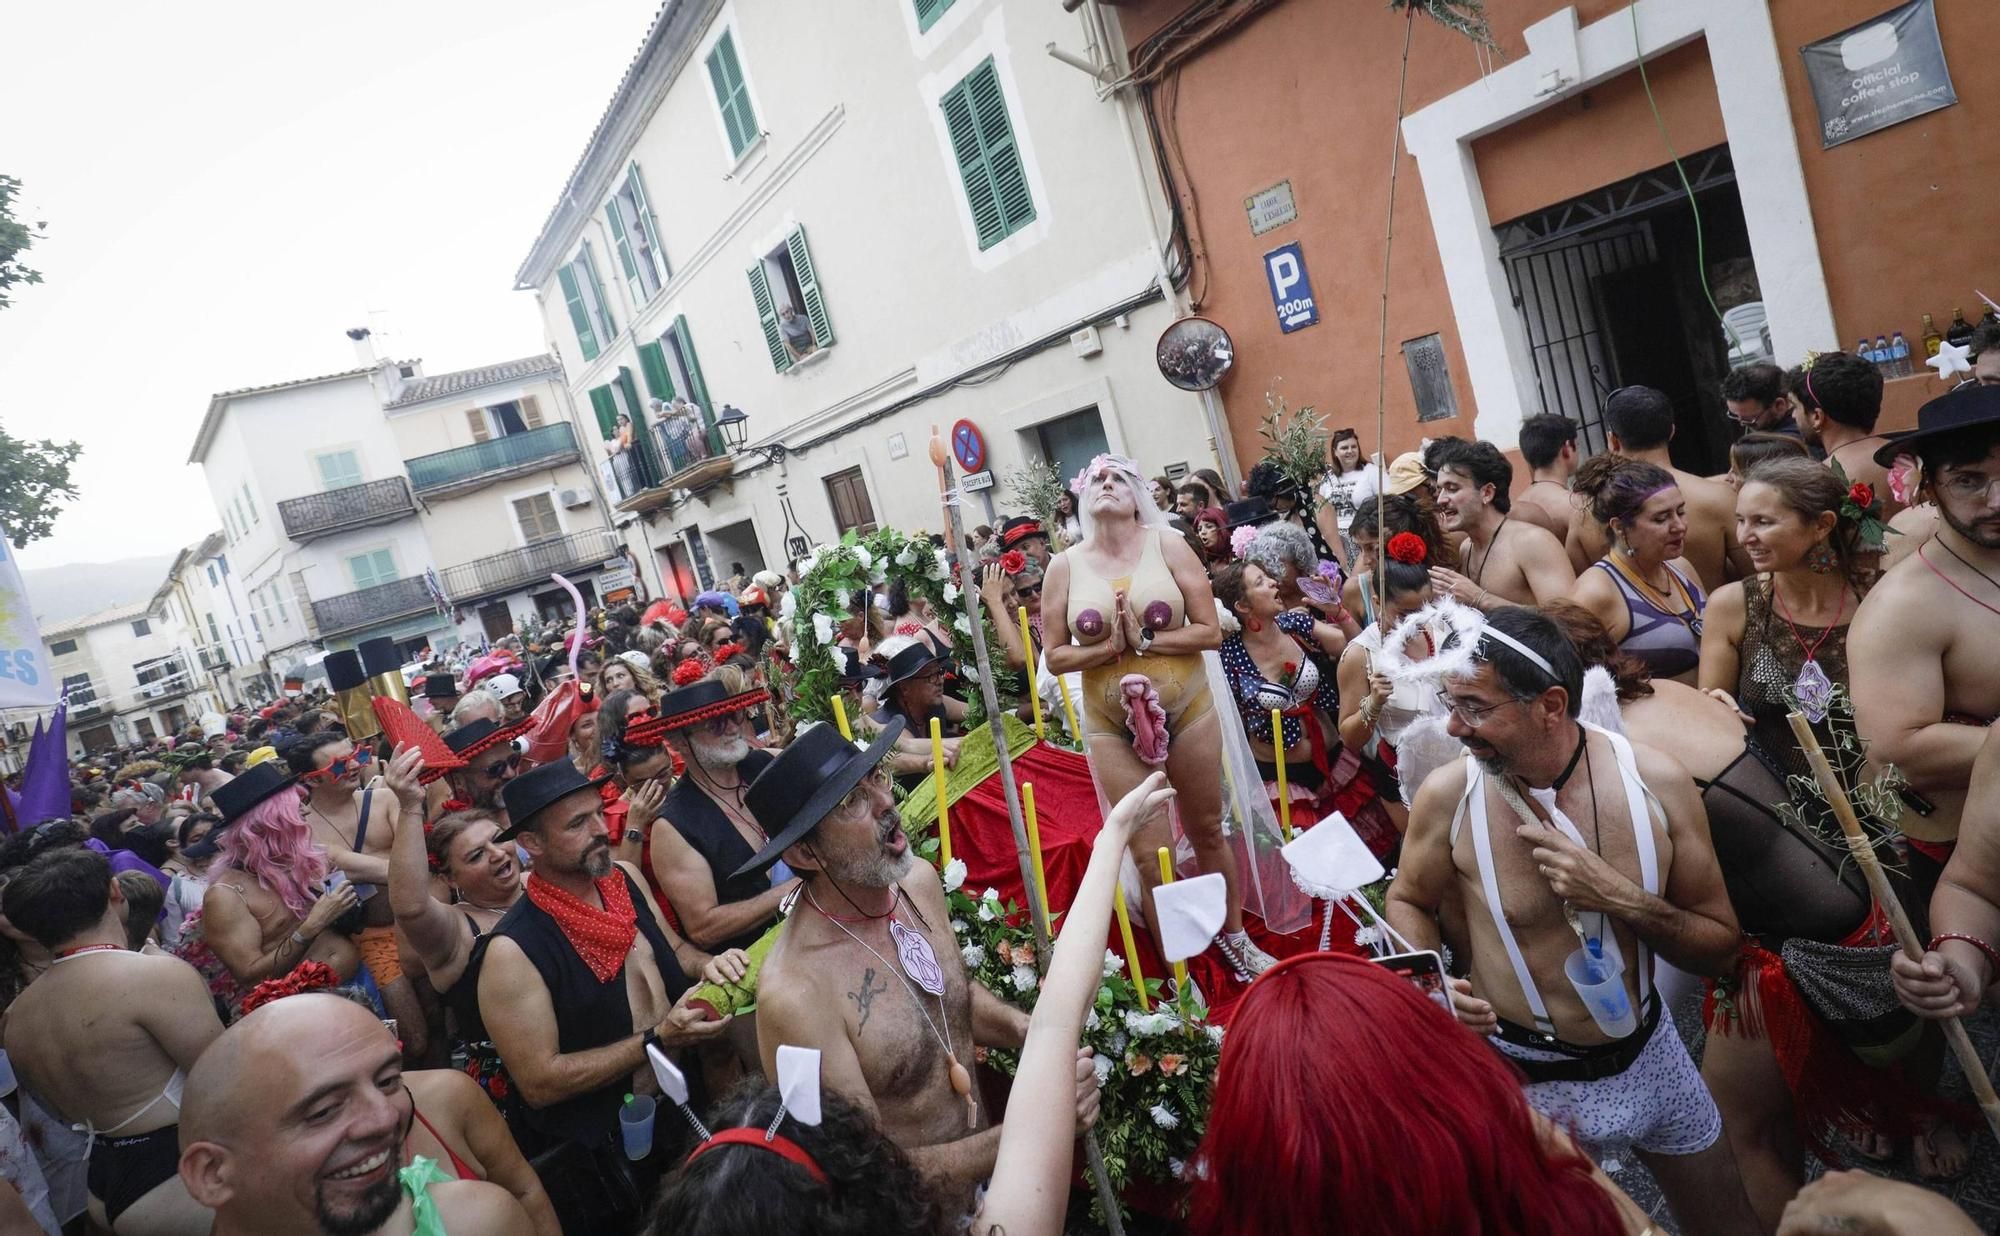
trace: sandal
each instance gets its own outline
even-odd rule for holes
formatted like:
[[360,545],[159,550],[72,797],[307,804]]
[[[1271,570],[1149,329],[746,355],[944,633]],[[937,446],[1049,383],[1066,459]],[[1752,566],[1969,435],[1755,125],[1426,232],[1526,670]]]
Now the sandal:
[[1246,984],[1276,964],[1276,959],[1263,951],[1250,939],[1246,932],[1220,933],[1215,937],[1215,944],[1237,981]]

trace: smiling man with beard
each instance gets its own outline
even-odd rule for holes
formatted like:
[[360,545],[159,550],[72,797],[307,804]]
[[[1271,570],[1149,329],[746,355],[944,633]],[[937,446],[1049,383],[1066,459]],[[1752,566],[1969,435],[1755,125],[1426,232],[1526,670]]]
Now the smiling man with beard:
[[[1503,608],[1475,635],[1470,669],[1446,682],[1447,729],[1468,754],[1427,776],[1412,805],[1400,868],[1387,896],[1387,919],[1418,950],[1446,944],[1465,977],[1451,980],[1453,1012],[1525,1073],[1529,1103],[1600,1157],[1631,1145],[1659,1182],[1684,1230],[1745,1234],[1759,1231],[1715,1104],[1651,984],[1652,953],[1696,974],[1728,975],[1740,938],[1693,779],[1674,758],[1578,721],[1584,668],[1572,644],[1549,618],[1524,608]],[[1606,1029],[1566,973],[1582,937],[1595,941],[1615,965],[1631,1015]]]
[[310,993],[270,1002],[222,1034],[202,1055],[188,1079],[181,1121],[179,1175],[189,1194],[215,1212],[213,1236],[387,1236],[408,1233],[479,1233],[483,1236],[533,1236],[529,1216],[503,1187],[475,1180],[428,1181],[423,1160],[406,1167],[402,1150],[415,1112],[395,1038],[368,1010],[338,996]]
[[[823,1085],[862,1105],[928,1179],[947,1209],[969,1214],[976,1187],[993,1172],[1000,1129],[970,1083],[976,1046],[1020,1050],[1029,1018],[970,980],[953,933],[940,876],[929,864],[913,862],[888,779],[878,767],[904,727],[897,717],[863,750],[825,723],[803,730],[749,789],[748,804],[771,839],[744,869],[760,870],[781,856],[801,878],[800,902],[782,926],[758,976],[758,1038],[767,1076],[775,1076],[776,1049],[786,1043],[820,1050]],[[1079,1131],[1094,1121],[1099,1094],[1087,1048],[1077,1061],[1077,1122]]]

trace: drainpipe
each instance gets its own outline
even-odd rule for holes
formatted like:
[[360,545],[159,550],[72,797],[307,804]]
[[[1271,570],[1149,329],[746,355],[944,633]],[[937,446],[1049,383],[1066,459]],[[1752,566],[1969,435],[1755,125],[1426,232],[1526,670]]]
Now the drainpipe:
[[[1189,314],[1192,308],[1183,293],[1174,287],[1165,265],[1164,250],[1158,236],[1149,186],[1163,184],[1162,179],[1150,171],[1150,155],[1143,150],[1134,127],[1145,125],[1131,98],[1129,85],[1115,88],[1128,166],[1137,193],[1139,210],[1155,264],[1156,279],[1164,300],[1178,318]],[[1215,389],[1198,392],[1210,451],[1226,484],[1233,490],[1240,489],[1241,479],[1224,410]],[[1082,4],[1084,31],[1087,41],[1107,65],[1111,82],[1123,82],[1131,73],[1122,40],[1113,43],[1099,0],[1087,0]]]

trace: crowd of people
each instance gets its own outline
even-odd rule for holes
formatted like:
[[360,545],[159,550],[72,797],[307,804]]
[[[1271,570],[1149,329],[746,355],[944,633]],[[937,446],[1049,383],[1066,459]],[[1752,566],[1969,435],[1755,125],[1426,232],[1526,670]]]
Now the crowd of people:
[[[1177,1182],[1196,1233],[1647,1233],[1653,1223],[1598,1165],[1631,1153],[1649,1168],[1683,1232],[1973,1231],[1941,1195],[1864,1170],[1903,1155],[1926,1183],[1961,1176],[1983,1134],[1947,1085],[1941,1018],[1976,1014],[2000,967],[2000,842],[1983,818],[2000,797],[2000,671],[1982,651],[2000,613],[2000,390],[1976,381],[1923,407],[1915,432],[1876,433],[1882,378],[1861,358],[1829,352],[1790,372],[1752,365],[1723,389],[1743,434],[1720,478],[1676,468],[1672,402],[1644,386],[1613,391],[1602,409],[1609,451],[1583,459],[1573,421],[1529,418],[1515,463],[1493,444],[1443,437],[1385,463],[1340,430],[1316,482],[1260,462],[1238,493],[1211,469],[1159,477],[1114,454],[1092,459],[1054,507],[940,539],[994,623],[993,667],[1025,719],[1037,698],[1088,759],[1102,820],[1030,1015],[969,976],[939,870],[918,858],[897,803],[932,770],[931,722],[956,765],[981,682],[954,654],[953,619],[900,585],[862,590],[833,615],[799,613],[797,574],[758,570],[685,601],[599,608],[498,642],[422,657],[402,689],[298,689],[260,710],[69,765],[70,797],[0,843],[0,996],[14,1096],[0,1111],[0,1229],[58,1233],[1054,1232],[1064,1230],[1077,1139],[1100,1116],[1099,1075],[1078,1039],[1093,1011],[1116,886],[1157,936],[1162,847],[1227,890],[1210,949],[1233,999],[1201,1150]],[[1347,827],[1387,870],[1383,927],[1327,952],[1276,856],[1286,828]],[[1807,718],[1928,950],[1900,955],[1789,717]],[[794,719],[792,651],[809,639],[833,646],[852,734]],[[1435,952],[1447,980],[1435,1000],[1366,955]],[[989,1049],[1019,1054],[1004,1119],[977,1078]],[[1698,996],[1707,1033],[1698,1065],[1671,1013]],[[1864,1168],[1806,1183],[1810,1159]],[[800,1048],[814,1061],[803,1091],[786,1074]]]

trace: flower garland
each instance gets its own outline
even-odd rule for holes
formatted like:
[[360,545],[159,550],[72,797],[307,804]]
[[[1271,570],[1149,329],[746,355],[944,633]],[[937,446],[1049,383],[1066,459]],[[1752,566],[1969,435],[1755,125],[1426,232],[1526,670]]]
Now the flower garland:
[[[944,552],[924,534],[906,534],[894,527],[883,527],[865,541],[883,567],[886,583],[901,582],[910,597],[924,601],[937,621],[948,624],[952,636],[953,654],[961,675],[976,685],[977,659],[970,621],[961,602],[969,603],[985,625],[985,640],[990,651],[1001,647],[990,617],[974,598],[963,598]],[[969,729],[984,721],[983,694],[975,689],[967,692],[968,713],[964,725]],[[1003,710],[1015,703],[1004,676],[995,685]]]
[[850,530],[838,544],[817,546],[797,564],[799,583],[794,590],[796,637],[791,654],[797,670],[790,712],[795,723],[831,720],[831,698],[840,688],[840,667],[837,656],[837,625],[853,616],[849,608],[854,594],[882,581],[883,573],[873,556]]

